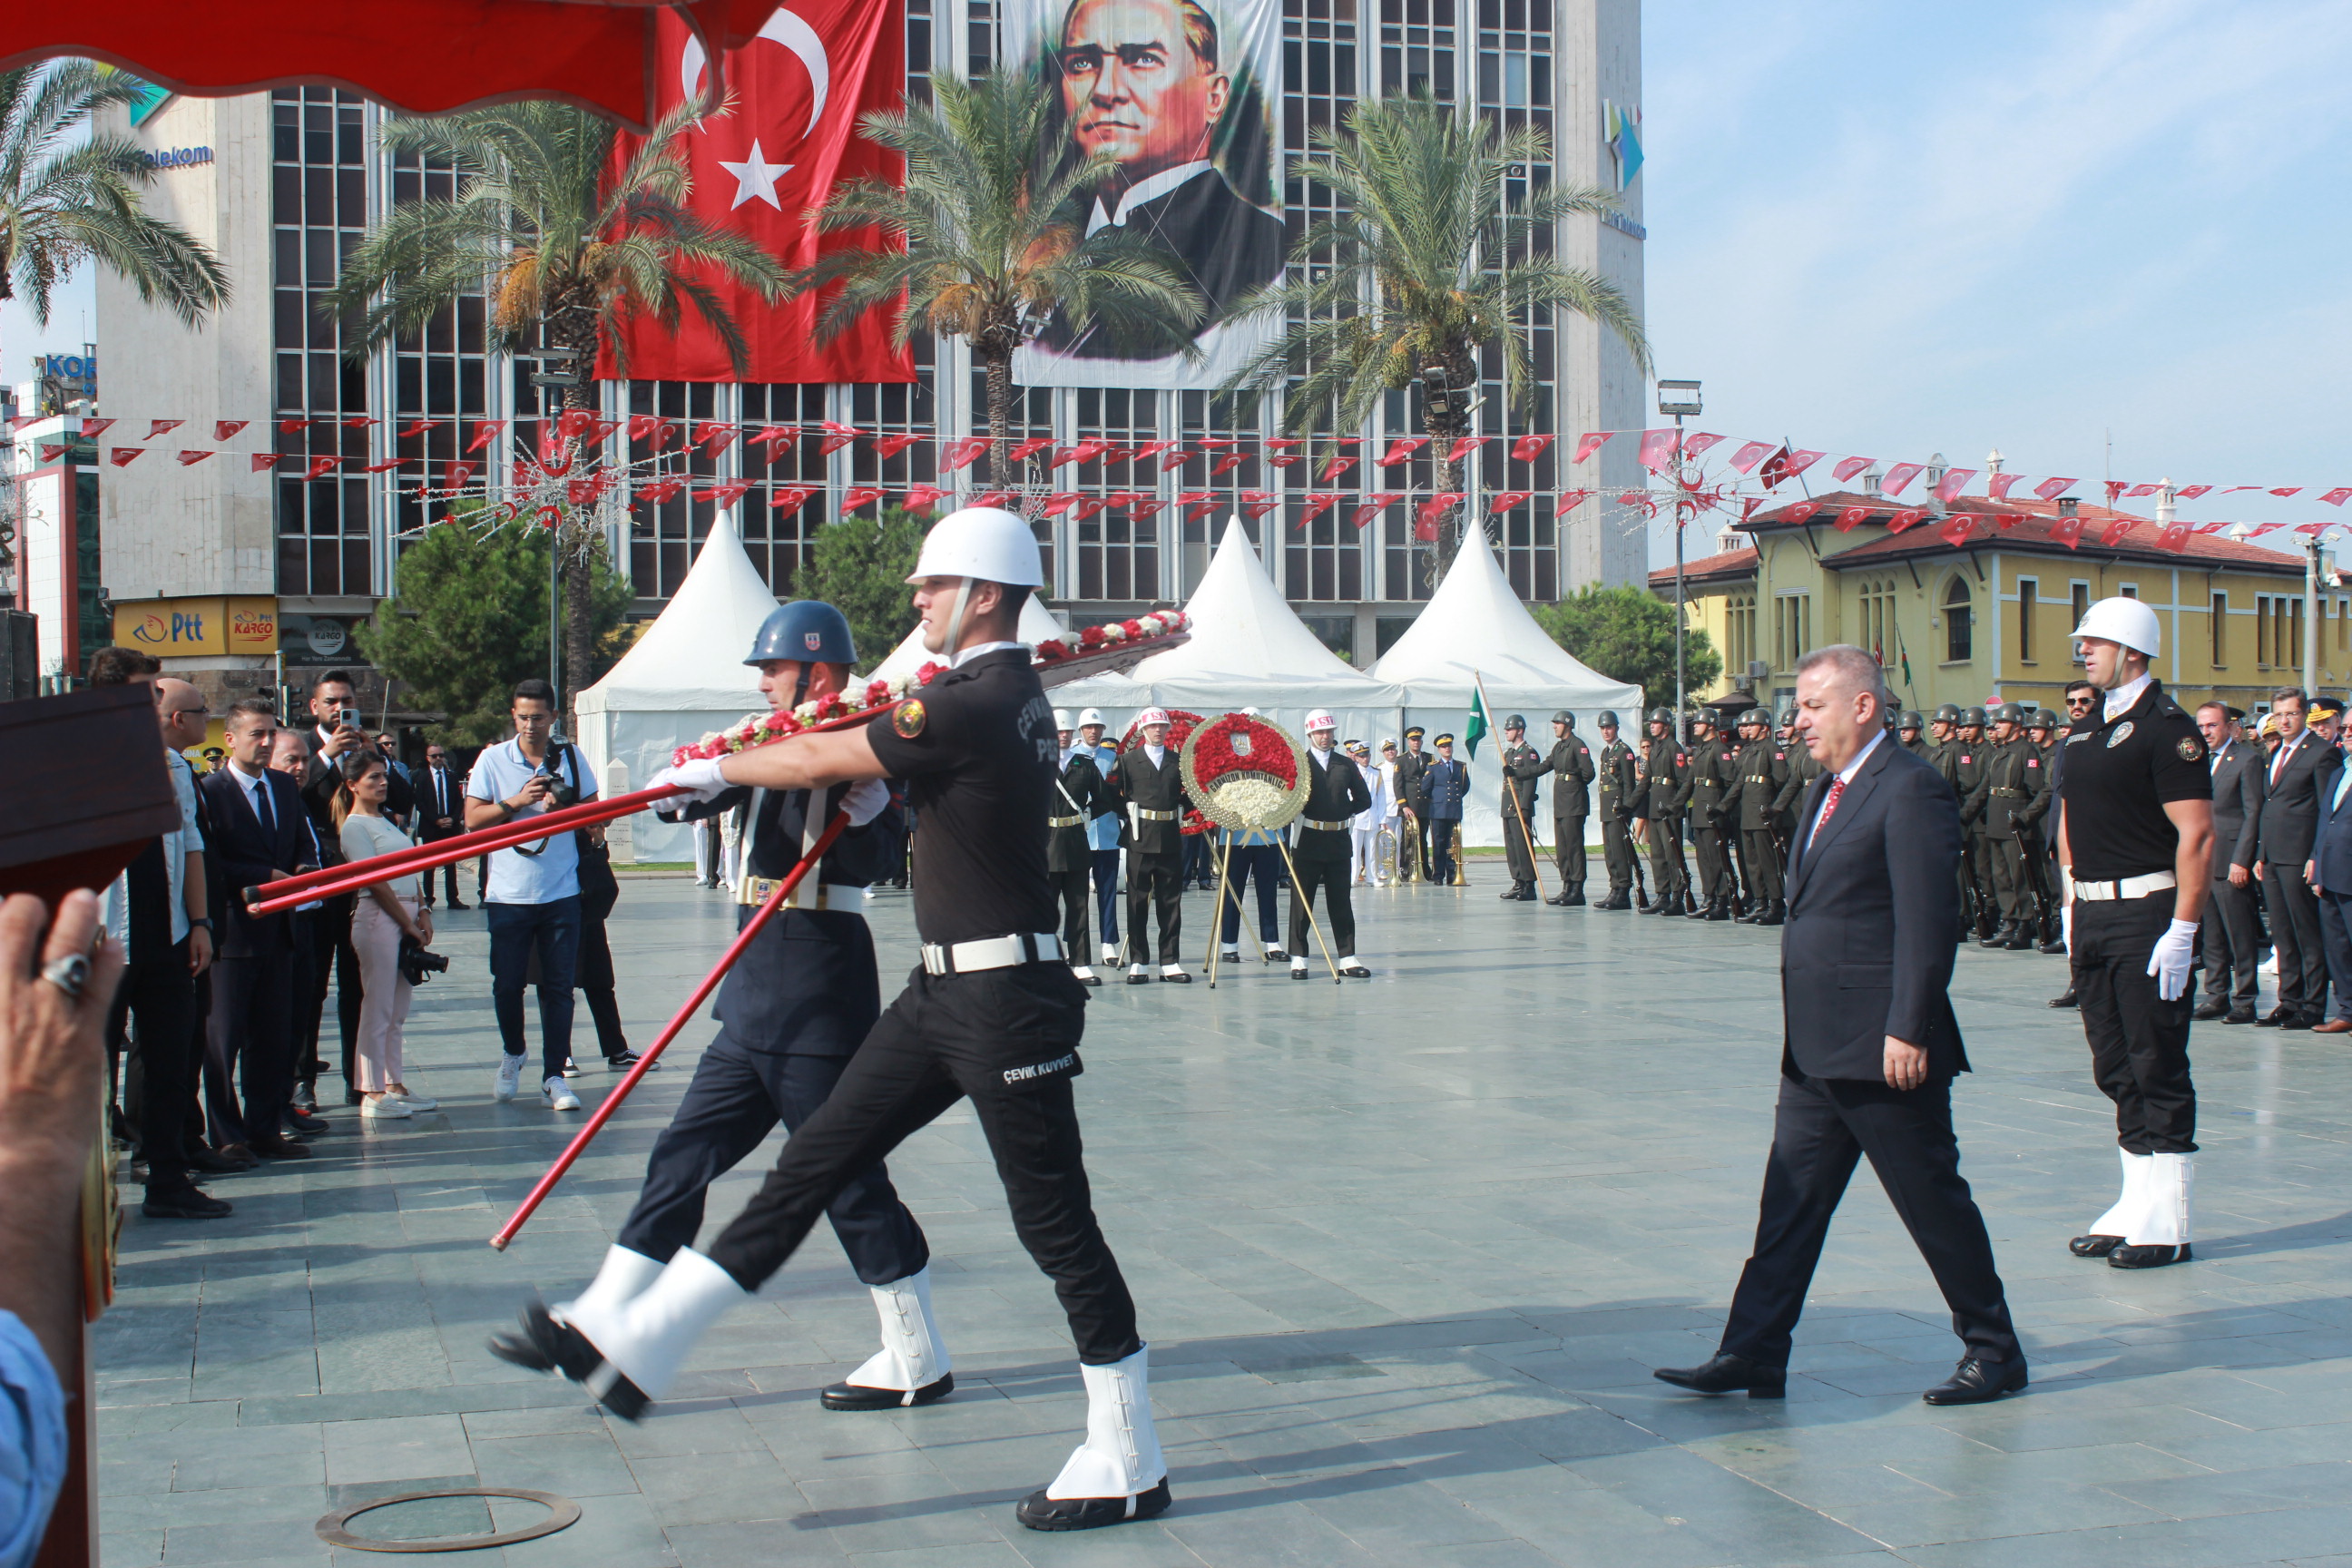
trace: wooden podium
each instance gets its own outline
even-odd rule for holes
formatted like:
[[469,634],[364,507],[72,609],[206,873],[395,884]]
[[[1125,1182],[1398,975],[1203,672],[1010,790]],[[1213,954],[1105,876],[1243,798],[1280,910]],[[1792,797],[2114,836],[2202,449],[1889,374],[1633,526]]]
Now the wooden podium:
[[[11,760],[0,772],[0,895],[34,892],[51,904],[76,888],[105,889],[150,840],[180,826],[180,811],[165,764],[151,688],[141,683],[0,704],[0,755]],[[105,1107],[91,1107],[100,1130],[83,1187],[81,1298],[84,1329],[74,1366],[60,1370],[68,1399],[69,1467],[35,1568],[89,1568],[98,1562],[94,1387],[89,1326],[102,1313],[111,1298],[115,1215]]]

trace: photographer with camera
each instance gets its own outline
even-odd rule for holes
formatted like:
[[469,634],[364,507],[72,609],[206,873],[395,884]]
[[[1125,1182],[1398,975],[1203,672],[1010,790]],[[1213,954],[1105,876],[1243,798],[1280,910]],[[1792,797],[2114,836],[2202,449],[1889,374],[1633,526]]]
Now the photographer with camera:
[[[504,1051],[495,1087],[496,1099],[509,1101],[518,1094],[526,1060],[522,996],[535,952],[543,1056],[541,1100],[551,1110],[578,1110],[581,1103],[563,1078],[571,1052],[576,966],[583,919],[576,834],[562,831],[537,842],[491,852],[484,910],[489,932],[493,1000]],[[548,682],[532,678],[516,685],[510,709],[516,738],[482,751],[467,783],[466,827],[472,832],[597,797],[593,773],[573,746],[552,740],[556,698]],[[586,830],[591,844],[602,845],[602,826]]]
[[[362,973],[363,998],[355,1051],[356,1086],[362,1096],[362,1119],[404,1118],[437,1108],[437,1101],[408,1090],[403,1079],[403,1029],[421,960],[437,957],[424,952],[433,936],[432,914],[422,908],[421,879],[413,874],[374,885],[360,895],[350,934]],[[383,758],[372,749],[349,750],[338,763],[340,780],[331,805],[343,858],[353,862],[406,847],[406,835],[384,815],[392,774]]]

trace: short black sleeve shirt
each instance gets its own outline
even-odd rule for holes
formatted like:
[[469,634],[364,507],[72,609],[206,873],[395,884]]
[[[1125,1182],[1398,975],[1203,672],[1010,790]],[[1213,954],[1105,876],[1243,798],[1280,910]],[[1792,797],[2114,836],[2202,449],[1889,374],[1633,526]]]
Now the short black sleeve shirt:
[[2211,798],[2210,769],[2206,747],[2190,717],[2152,679],[2136,704],[2111,722],[2103,718],[2103,706],[2073,726],[2063,745],[2065,755],[2059,788],[2074,877],[2079,880],[2107,881],[2175,869],[2179,833],[2163,808],[2168,802]]
[[868,727],[873,749],[891,775],[908,782],[908,800],[918,822],[912,854],[918,932],[926,943],[946,944],[1010,934],[1055,932],[1059,920],[1047,871],[1047,817],[1055,783],[1060,748],[1052,710],[1025,648],[987,652],[932,679]]

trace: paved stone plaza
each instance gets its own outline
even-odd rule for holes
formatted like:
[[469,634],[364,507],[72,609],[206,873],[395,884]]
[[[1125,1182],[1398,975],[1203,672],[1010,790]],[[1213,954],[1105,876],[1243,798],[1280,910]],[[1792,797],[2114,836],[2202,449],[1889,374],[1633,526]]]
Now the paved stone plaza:
[[[1050,1477],[1076,1440],[1084,1404],[1055,1296],[1017,1245],[975,1124],[961,1110],[904,1146],[891,1168],[931,1237],[936,1294],[960,1388],[943,1405],[897,1415],[825,1414],[814,1394],[872,1351],[874,1313],[828,1233],[707,1341],[687,1383],[641,1426],[604,1419],[574,1387],[499,1363],[483,1346],[530,1289],[567,1294],[595,1268],[710,1026],[696,1025],[507,1255],[485,1243],[583,1118],[495,1101],[480,914],[448,918],[453,972],[418,994],[408,1080],[445,1110],[368,1131],[340,1107],[314,1160],[212,1184],[238,1211],[217,1225],[126,1220],[120,1299],[99,1332],[106,1564],[385,1562],[322,1545],[312,1526],[330,1508],[431,1485],[543,1488],[580,1501],[573,1527],[502,1553],[515,1565],[1023,1564],[1595,1564],[1606,1568],[1862,1560],[1933,1564],[2230,1564],[2352,1554],[2352,1056],[2311,1035],[2200,1025],[2199,1262],[2138,1275],[2070,1258],[2063,1242],[2112,1197],[2117,1167],[2075,1014],[2049,1012],[2062,960],[1965,951],[1954,990],[1978,1070],[1956,1092],[1962,1142],[2034,1367],[2031,1392],[1995,1406],[1937,1411],[1916,1398],[1958,1354],[1928,1276],[1873,1182],[1860,1175],[1824,1258],[1785,1405],[1679,1396],[1647,1373],[1709,1354],[1751,1232],[1780,1050],[1776,933],[1498,902],[1498,868],[1468,889],[1387,891],[1363,899],[1368,983],[1297,984],[1252,962],[1229,984],[1097,991],[1079,1089],[1098,1211],[1139,1300],[1177,1505],[1159,1521],[1071,1537],[1022,1531],[1010,1503]],[[647,1041],[732,930],[724,896],[678,880],[628,881],[612,931],[634,1041]],[[386,1510],[362,1527],[423,1537],[488,1527],[471,1500]],[[886,893],[876,916],[888,995],[913,952],[908,899]],[[722,1219],[746,1197],[766,1154],[714,1194]],[[1188,950],[1199,952],[1209,899],[1187,900]],[[592,1107],[613,1079],[594,1066],[576,1083]],[[497,1505],[502,1524],[540,1517],[530,1504]]]

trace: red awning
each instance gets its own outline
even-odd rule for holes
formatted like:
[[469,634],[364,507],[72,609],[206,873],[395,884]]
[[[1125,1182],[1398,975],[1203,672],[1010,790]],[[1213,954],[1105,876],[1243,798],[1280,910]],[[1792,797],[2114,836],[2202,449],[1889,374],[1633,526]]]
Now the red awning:
[[[436,112],[496,101],[546,98],[577,104],[641,132],[649,128],[655,92],[655,17],[661,8],[674,10],[699,36],[713,60],[754,38],[779,0],[122,0],[119,4],[87,5],[26,4],[0,7],[0,69],[67,55],[109,61],[173,91],[208,98],[296,85],[342,87],[405,111]],[[705,84],[718,92],[715,70]]]

